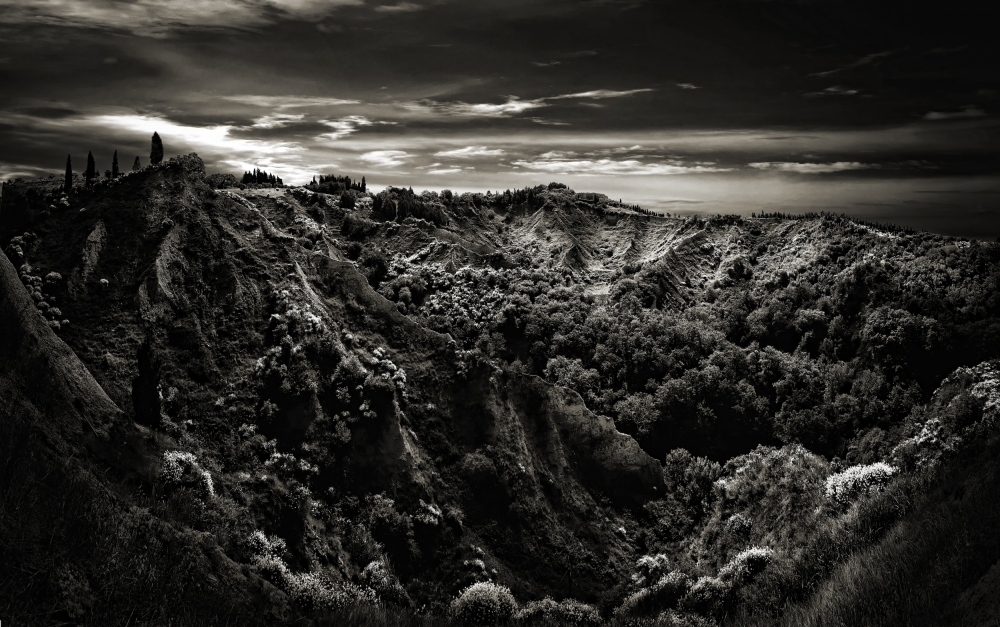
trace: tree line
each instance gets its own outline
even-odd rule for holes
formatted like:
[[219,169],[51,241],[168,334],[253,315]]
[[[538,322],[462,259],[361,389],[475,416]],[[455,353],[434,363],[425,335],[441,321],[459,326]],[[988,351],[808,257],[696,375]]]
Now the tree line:
[[253,171],[248,171],[244,173],[242,180],[242,184],[267,184],[279,186],[283,185],[283,182],[281,178],[257,168]]
[[[90,188],[99,177],[99,172],[93,154],[89,150],[84,177],[86,187]],[[151,140],[150,165],[155,165],[162,162],[164,153],[162,141],[155,131]],[[67,154],[64,184],[64,193],[71,194],[73,186],[73,171],[71,155]],[[104,171],[104,176],[107,180],[119,177],[122,173],[119,166],[117,150],[114,150],[111,168]],[[141,170],[140,157],[136,156],[132,166],[132,171]]]

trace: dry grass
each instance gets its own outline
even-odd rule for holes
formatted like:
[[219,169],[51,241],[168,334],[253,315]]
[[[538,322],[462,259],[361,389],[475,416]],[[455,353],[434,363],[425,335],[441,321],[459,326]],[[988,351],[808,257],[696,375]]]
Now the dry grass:
[[815,627],[866,626],[877,627],[894,625],[933,626],[964,623],[960,594],[976,583],[1000,558],[1000,501],[996,497],[1000,487],[1000,463],[995,461],[1000,449],[1000,441],[981,446],[942,474],[932,487],[918,497],[910,513],[874,544],[851,555],[833,569],[829,577],[803,603],[788,606],[779,618],[742,617],[733,624],[758,627],[778,625]]

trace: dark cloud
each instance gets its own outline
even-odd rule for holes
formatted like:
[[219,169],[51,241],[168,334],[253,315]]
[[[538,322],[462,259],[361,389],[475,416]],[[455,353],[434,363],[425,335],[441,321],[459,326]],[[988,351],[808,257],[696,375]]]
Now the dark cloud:
[[[258,165],[296,182],[323,170],[367,175],[368,181],[469,189],[506,188],[560,179],[652,207],[691,205],[707,211],[743,211],[755,196],[786,208],[819,206],[820,198],[851,210],[862,201],[904,207],[912,180],[988,180],[1000,170],[1000,126],[993,116],[1000,83],[999,49],[986,3],[956,0],[946,10],[914,4],[901,13],[882,3],[712,0],[630,2],[558,0],[332,0],[49,0],[37,3],[0,0],[0,81],[11,88],[0,91],[0,177],[60,171],[67,151],[82,158],[92,149],[101,167],[114,152],[145,155],[154,129],[164,138],[168,153],[198,151],[213,171],[239,171]],[[854,198],[848,183],[878,186],[872,198]],[[964,198],[960,181],[941,188],[947,199]]]

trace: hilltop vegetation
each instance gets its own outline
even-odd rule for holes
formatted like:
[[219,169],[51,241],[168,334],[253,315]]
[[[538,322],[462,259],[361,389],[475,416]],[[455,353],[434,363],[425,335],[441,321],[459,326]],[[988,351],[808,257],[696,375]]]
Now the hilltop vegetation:
[[[206,176],[200,160],[188,155],[64,194],[63,181],[26,182],[5,187],[0,242],[45,325],[69,347],[118,413],[103,417],[114,429],[65,436],[69,449],[112,474],[92,480],[122,496],[121,511],[215,544],[222,558],[192,565],[190,579],[233,602],[192,614],[177,614],[168,595],[138,609],[134,621],[281,623],[302,619],[397,624],[476,620],[566,624],[744,624],[841,611],[830,588],[870,555],[901,555],[892,543],[908,528],[922,534],[924,516],[940,507],[947,481],[991,486],[991,478],[954,465],[962,452],[991,450],[1000,383],[1000,250],[994,244],[874,227],[836,216],[668,218],[558,184],[500,193],[369,191],[365,182],[333,175],[280,194],[232,189],[236,177]],[[7,613],[41,623],[67,614],[85,624],[115,624],[124,601],[108,592],[113,560],[97,557],[103,531],[94,530],[76,553],[45,557],[63,579],[30,583]],[[961,552],[943,599],[971,590],[1000,554]],[[45,537],[2,547],[4,562],[39,569]],[[97,455],[83,441],[131,443],[131,462]],[[899,557],[900,568],[919,568],[921,556]],[[963,517],[983,510],[976,504],[948,509]],[[8,498],[0,521],[22,516]],[[174,555],[164,548],[158,576]],[[16,493],[8,471],[4,493]],[[25,419],[12,407],[11,425]]]

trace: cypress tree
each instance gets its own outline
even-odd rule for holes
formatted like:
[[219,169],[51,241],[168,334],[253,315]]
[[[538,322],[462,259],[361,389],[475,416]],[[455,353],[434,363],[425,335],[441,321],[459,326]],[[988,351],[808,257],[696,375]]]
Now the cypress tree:
[[362,192],[366,192],[366,181],[364,176],[363,175],[361,182],[361,190]]
[[138,156],[136,156],[135,160],[132,167],[132,171],[136,171],[140,169],[141,169],[140,160]]
[[91,152],[88,152],[87,166],[85,173],[85,182],[87,187],[91,187],[93,180],[97,174],[96,169],[96,164]]
[[120,175],[117,155],[117,151],[114,151],[111,173],[112,178],[116,178]]
[[161,139],[156,131],[152,137],[150,159],[151,166],[162,162],[164,154],[163,145]]
[[65,178],[64,187],[64,191],[67,195],[71,193],[72,189],[72,171],[71,156],[67,155]]

